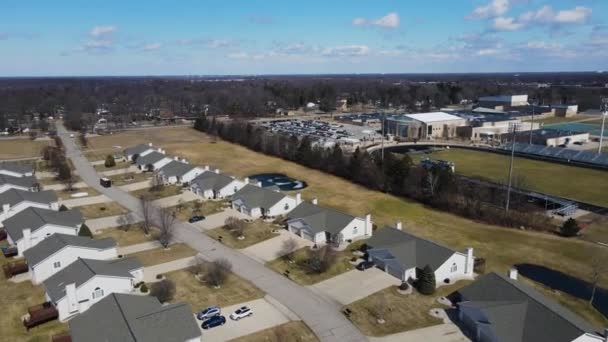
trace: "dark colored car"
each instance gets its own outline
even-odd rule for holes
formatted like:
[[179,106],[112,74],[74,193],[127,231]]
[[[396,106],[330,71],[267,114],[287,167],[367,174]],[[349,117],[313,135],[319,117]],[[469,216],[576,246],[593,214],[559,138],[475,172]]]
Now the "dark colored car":
[[188,221],[191,223],[193,223],[204,220],[205,218],[205,216],[195,215],[196,216],[192,216]]
[[358,270],[363,271],[367,269],[371,268],[375,266],[374,262],[370,261],[366,261],[359,263],[356,267]]
[[214,316],[204,321],[201,326],[204,329],[208,329],[219,326],[224,325],[226,322],[226,318],[221,315],[217,315],[219,316]]

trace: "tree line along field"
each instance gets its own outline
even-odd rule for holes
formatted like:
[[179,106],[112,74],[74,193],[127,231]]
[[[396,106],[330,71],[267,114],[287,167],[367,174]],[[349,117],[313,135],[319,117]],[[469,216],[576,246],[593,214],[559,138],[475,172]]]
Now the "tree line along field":
[[[516,157],[514,163],[513,179],[524,176],[526,189],[532,190],[608,207],[608,172],[580,167]],[[510,156],[488,152],[451,148],[452,149],[433,152],[429,154],[411,154],[412,159],[416,162],[426,156],[433,159],[447,160],[455,163],[456,173],[472,177],[477,177],[496,182],[507,184]]]

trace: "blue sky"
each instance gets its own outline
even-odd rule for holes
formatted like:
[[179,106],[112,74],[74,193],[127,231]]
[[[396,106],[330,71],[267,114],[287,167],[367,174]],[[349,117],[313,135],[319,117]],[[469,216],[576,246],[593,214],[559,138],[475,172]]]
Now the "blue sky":
[[123,75],[368,73],[555,71],[608,70],[608,0],[327,0],[323,1],[227,0],[171,1],[109,0],[65,1],[3,0],[0,4],[0,76]]

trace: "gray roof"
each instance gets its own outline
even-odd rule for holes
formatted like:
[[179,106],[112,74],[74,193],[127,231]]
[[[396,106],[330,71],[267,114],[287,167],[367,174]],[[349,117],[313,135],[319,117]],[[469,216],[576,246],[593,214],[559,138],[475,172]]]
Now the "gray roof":
[[177,176],[182,176],[197,167],[183,162],[173,160],[159,169],[159,172],[168,177]]
[[138,165],[142,165],[143,166],[156,163],[157,162],[165,158],[167,158],[167,156],[163,154],[156,151],[150,153],[143,156],[141,156],[134,162]]
[[78,209],[72,209],[65,211],[57,211],[32,207],[30,207],[24,210],[5,220],[4,220],[3,224],[9,236],[15,241],[17,241],[23,237],[23,229],[30,228],[32,232],[33,232],[47,224],[53,224],[61,226],[76,228],[84,222],[84,217]]
[[321,207],[307,202],[303,202],[287,215],[287,220],[292,220],[297,219],[301,220],[309,226],[315,233],[324,232],[329,232],[332,234],[339,234],[344,228],[347,225],[355,219],[355,217],[335,210]]
[[185,303],[162,305],[155,297],[113,293],[102,299],[85,312],[75,317],[69,321],[70,333],[73,342],[108,342],[112,341],[129,342],[150,342],[183,341],[200,338],[201,333],[195,320],[189,305]]
[[140,154],[143,152],[154,148],[146,144],[142,144],[129,148],[126,149],[122,152],[127,155],[133,155]]
[[233,195],[233,201],[240,200],[244,202],[247,207],[252,208],[269,208],[271,207],[283,199],[285,195],[279,192],[275,191],[265,188],[261,188],[257,186],[248,184],[240,190]]
[[88,237],[75,236],[62,234],[53,234],[36,245],[23,252],[25,258],[29,266],[32,267],[36,265],[66,247],[70,246],[91,249],[103,250],[115,247],[117,242],[112,238],[107,238],[95,240]]
[[488,321],[482,323],[488,325],[500,342],[569,342],[586,333],[594,333],[595,329],[580,317],[557,303],[547,298],[527,284],[495,273],[490,273],[480,277],[473,283],[457,291],[449,296],[461,302],[459,305],[478,308],[484,313]]
[[43,282],[44,287],[51,300],[55,303],[65,297],[65,286],[72,283],[76,283],[76,288],[83,284],[97,275],[104,276],[126,278],[132,278],[133,276],[130,272],[143,267],[140,261],[134,257],[129,257],[112,260],[107,260],[79,259],[55,274]]
[[374,249],[383,249],[388,251],[399,263],[405,269],[409,269],[413,267],[422,268],[428,265],[434,270],[441,266],[445,261],[453,255],[456,251],[431,241],[416,236],[407,232],[390,227],[386,227],[376,231],[370,239],[366,241],[366,244]]
[[[35,192],[28,191],[17,189],[11,189],[0,194],[0,206],[9,203],[11,207],[25,201],[44,204],[50,204],[58,201],[57,195],[54,191],[50,190]],[[0,207],[0,212],[2,208]]]
[[38,180],[33,176],[15,177],[7,175],[1,174],[0,175],[0,185],[7,184],[24,187],[27,188],[31,188],[38,184]]
[[234,181],[233,177],[223,174],[219,174],[212,171],[205,171],[192,180],[191,185],[195,185],[203,191],[208,190],[213,190],[218,191],[222,189]]
[[32,164],[30,163],[25,163],[7,162],[3,162],[1,163],[0,164],[0,170],[6,170],[8,171],[22,174],[35,172]]

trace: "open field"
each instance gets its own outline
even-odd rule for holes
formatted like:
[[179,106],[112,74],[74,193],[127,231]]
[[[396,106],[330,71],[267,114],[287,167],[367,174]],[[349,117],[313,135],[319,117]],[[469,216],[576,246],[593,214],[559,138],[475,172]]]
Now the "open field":
[[160,248],[145,251],[136,253],[129,255],[136,257],[141,261],[144,266],[150,266],[164,263],[175,260],[193,256],[197,254],[196,250],[191,248],[185,244],[181,243],[170,245],[168,249]]
[[149,196],[149,200],[154,200],[162,198],[171,196],[178,195],[182,192],[182,187],[175,185],[164,185],[161,189],[155,190],[148,188],[136,190],[131,192],[131,195],[138,198],[143,195]]
[[115,202],[107,202],[103,203],[82,206],[78,207],[82,213],[85,219],[91,219],[103,217],[120,215],[129,212],[127,209],[121,206]]
[[[63,182],[59,180],[54,177],[48,177],[46,178],[38,179],[38,183],[43,186],[45,185],[60,184]],[[79,176],[74,175],[73,177],[74,179],[74,183],[80,182],[81,180]]]
[[[227,201],[210,201],[212,200],[205,201],[200,200],[196,201],[184,202],[180,211],[176,207],[172,207],[175,211],[178,219],[182,221],[186,221],[194,215],[199,215],[208,216],[212,214],[220,212],[224,207]],[[200,211],[194,208],[196,202],[198,202],[202,205]]]
[[[420,294],[414,290],[409,294],[399,294],[397,286],[392,286],[344,307],[349,308],[352,312],[350,319],[361,331],[364,334],[368,336],[382,336],[395,333],[422,328],[434,325],[441,324],[443,320],[433,317],[427,313],[433,308],[447,308],[436,301],[440,296],[445,296],[466,285],[470,281],[461,281],[452,285],[439,287],[433,295],[427,296]],[[378,305],[384,308],[380,313],[384,316],[385,324],[378,324],[376,316],[378,313]]]
[[255,333],[231,340],[231,342],[281,342],[285,341],[296,342],[316,342],[318,340],[312,331],[301,321],[293,321],[270,328],[262,330]]
[[[523,158],[515,158],[514,167],[514,179],[521,175],[525,178],[528,189],[564,197],[571,198],[599,205],[608,206],[608,180],[608,172]],[[435,159],[449,160],[455,163],[456,172],[463,175],[482,178],[497,182],[507,183],[510,156],[492,153],[453,148],[448,150],[437,151],[430,154],[420,154],[412,155],[413,160],[418,160],[423,156],[428,156]]]
[[[307,182],[309,186],[301,192],[305,199],[318,198],[321,205],[335,208],[357,216],[371,212],[374,223],[381,227],[386,224],[393,224],[397,220],[401,220],[406,230],[423,237],[439,242],[457,250],[463,250],[469,246],[475,248],[475,256],[487,258],[486,270],[504,273],[514,264],[527,263],[543,265],[588,280],[591,268],[587,262],[591,253],[603,251],[601,247],[575,239],[565,239],[549,234],[517,230],[493,226],[463,218],[455,215],[427,208],[419,203],[367,189],[339,178],[286,161],[251,151],[243,147],[222,141],[213,144],[206,135],[188,128],[164,128],[161,135],[159,130],[153,129],[146,132],[126,132],[107,137],[94,138],[98,144],[122,144],[126,146],[152,141],[157,145],[167,149],[168,153],[188,158],[193,164],[204,165],[212,165],[240,177],[267,172],[279,172]],[[608,287],[608,278],[601,281],[603,287]]]
[[608,244],[608,217],[595,214],[592,213],[581,217],[576,220],[581,224],[586,225],[584,229],[581,233],[581,239],[593,242],[599,242],[603,243]]
[[[550,117],[539,119],[535,117],[534,122],[546,124],[550,124],[570,122],[576,122],[580,121],[590,123],[597,120],[597,116],[591,115],[587,115],[580,114],[570,117]],[[525,120],[528,121],[533,121],[531,120]]]
[[53,140],[48,139],[42,140],[35,140],[33,141],[28,138],[23,138],[19,139],[4,139],[0,140],[0,159],[13,159],[33,157],[40,157],[42,148],[49,145],[54,144]]
[[222,236],[222,243],[234,249],[242,249],[261,242],[268,239],[278,236],[278,234],[273,233],[272,230],[278,228],[270,223],[267,223],[262,220],[257,220],[251,223],[245,223],[246,227],[243,235],[246,237],[242,240],[238,240],[236,236],[225,227],[222,227],[206,231],[208,235],[217,240]]
[[249,282],[231,273],[221,287],[217,289],[200,281],[192,274],[187,270],[180,270],[165,274],[165,276],[176,284],[176,292],[173,302],[186,302],[190,304],[193,312],[197,312],[211,305],[227,306],[262,298],[265,294]]
[[94,234],[94,239],[99,239],[111,237],[116,241],[119,246],[126,246],[150,241],[154,240],[153,234],[146,236],[141,229],[137,224],[131,224],[128,230],[121,229],[117,227],[113,228],[107,228],[102,230],[98,233]]
[[151,179],[151,175],[148,173],[127,173],[123,174],[115,175],[108,177],[112,182],[113,186],[119,186],[134,183],[141,182],[146,180]]

